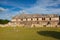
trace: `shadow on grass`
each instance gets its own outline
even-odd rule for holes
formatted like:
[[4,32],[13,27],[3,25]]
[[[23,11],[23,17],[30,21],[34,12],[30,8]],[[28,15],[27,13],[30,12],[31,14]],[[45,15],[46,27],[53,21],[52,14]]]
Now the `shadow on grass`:
[[39,31],[37,32],[40,36],[41,35],[49,37],[52,37],[58,39],[60,39],[60,32],[52,31]]

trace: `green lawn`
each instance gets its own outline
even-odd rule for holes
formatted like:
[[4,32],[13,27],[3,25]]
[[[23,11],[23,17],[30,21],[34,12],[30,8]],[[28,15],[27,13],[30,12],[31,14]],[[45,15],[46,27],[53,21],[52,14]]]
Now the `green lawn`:
[[51,27],[52,28],[45,27],[35,28],[31,28],[23,27],[25,28],[21,27],[15,27],[17,28],[9,27],[5,27],[1,28],[0,26],[0,40],[60,40],[60,28],[56,28],[55,26],[55,28]]

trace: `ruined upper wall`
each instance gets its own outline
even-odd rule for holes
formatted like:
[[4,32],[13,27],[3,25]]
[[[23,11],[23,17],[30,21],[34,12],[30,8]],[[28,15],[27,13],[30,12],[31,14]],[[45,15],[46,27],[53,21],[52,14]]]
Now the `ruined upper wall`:
[[21,18],[19,19],[28,18],[41,18],[45,17],[46,18],[50,18],[59,17],[59,15],[55,14],[19,14],[21,15],[17,15],[13,17],[13,19],[16,18],[14,19],[18,18],[16,19]]
[[59,16],[56,14],[22,14],[18,15],[15,15],[17,16],[13,17],[11,21],[59,21]]

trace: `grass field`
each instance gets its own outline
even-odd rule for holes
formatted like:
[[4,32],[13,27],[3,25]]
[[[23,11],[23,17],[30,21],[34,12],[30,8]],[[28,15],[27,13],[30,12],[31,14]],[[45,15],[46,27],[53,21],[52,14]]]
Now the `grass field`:
[[25,28],[21,27],[14,27],[16,28],[10,27],[2,27],[4,28],[0,27],[0,40],[60,40],[60,28],[51,28],[53,27],[49,28],[45,27],[37,28],[29,28],[23,27]]

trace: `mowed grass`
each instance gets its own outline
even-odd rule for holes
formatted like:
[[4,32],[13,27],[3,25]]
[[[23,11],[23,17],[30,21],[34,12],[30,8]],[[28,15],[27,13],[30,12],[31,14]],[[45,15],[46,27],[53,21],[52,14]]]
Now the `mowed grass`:
[[[60,40],[60,28],[56,28],[55,26],[55,28],[51,27],[52,28],[46,27],[34,28],[30,28],[26,27],[22,28],[24,27],[0,27],[0,40]],[[58,34],[58,35],[57,36],[57,34]]]

